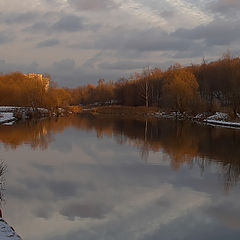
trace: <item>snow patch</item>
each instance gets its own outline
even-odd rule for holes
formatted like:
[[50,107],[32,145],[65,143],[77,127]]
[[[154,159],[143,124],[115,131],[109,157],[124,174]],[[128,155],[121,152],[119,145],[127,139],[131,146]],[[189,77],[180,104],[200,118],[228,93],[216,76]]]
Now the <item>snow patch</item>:
[[213,115],[208,117],[207,120],[225,120],[230,119],[230,116],[226,113],[221,112],[217,112]]
[[229,120],[231,119],[229,115],[226,113],[218,112],[217,111],[214,115],[210,116],[202,121],[208,124],[215,125],[220,125],[222,126],[239,128],[240,126],[240,122],[233,121]]
[[205,122],[205,123],[217,125],[222,125],[232,127],[240,127],[240,122],[223,121],[219,120],[209,120],[207,119],[203,121]]
[[10,240],[8,239],[15,240],[22,240],[15,232],[13,228],[6,223],[8,222],[5,222],[1,217],[0,220],[0,239],[3,240]]
[[16,120],[17,119],[13,116],[13,112],[1,112],[0,115],[0,124],[6,123],[8,122],[12,122]]
[[10,121],[12,122],[3,123],[2,125],[10,126],[14,124],[16,122],[14,121]]

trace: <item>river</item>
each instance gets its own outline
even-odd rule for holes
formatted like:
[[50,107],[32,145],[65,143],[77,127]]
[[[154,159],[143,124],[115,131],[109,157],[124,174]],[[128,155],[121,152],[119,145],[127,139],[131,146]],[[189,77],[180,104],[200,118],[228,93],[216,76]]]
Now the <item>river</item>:
[[4,179],[2,210],[4,218],[24,240],[154,240],[227,239],[236,240],[240,239],[240,186],[239,182],[240,170],[240,130],[200,125],[194,123],[169,120],[139,120],[81,116],[20,122],[12,126],[0,126],[0,158],[7,167]]

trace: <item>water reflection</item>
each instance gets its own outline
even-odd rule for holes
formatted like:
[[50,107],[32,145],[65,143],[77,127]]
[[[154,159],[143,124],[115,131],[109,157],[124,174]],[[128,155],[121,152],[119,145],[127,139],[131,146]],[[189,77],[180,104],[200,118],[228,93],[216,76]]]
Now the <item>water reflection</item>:
[[239,239],[240,233],[240,204],[238,200],[240,196],[238,185],[231,186],[231,190],[225,194],[219,176],[219,172],[225,176],[225,185],[229,187],[229,183],[237,181],[239,176],[238,159],[239,152],[237,143],[239,139],[239,132],[229,129],[206,127],[186,122],[175,122],[169,121],[98,118],[82,116],[22,123],[12,126],[4,126],[0,127],[1,157],[7,161],[9,171],[7,175],[6,204],[4,211],[6,219],[25,240],[67,240],[71,239],[102,240],[114,239],[119,240],[153,240],[158,239],[171,240],[176,239],[183,240],[198,239]]
[[[22,122],[11,127],[7,126],[0,126],[0,141],[4,144],[5,148],[10,148],[15,149],[23,144],[30,144],[33,149],[47,149],[49,144],[54,141],[55,134],[60,133],[65,129],[69,127],[86,131],[95,131],[99,139],[105,136],[114,138],[118,144],[123,144],[127,143],[138,148],[141,157],[147,162],[151,164],[148,160],[149,152],[157,152],[161,151],[167,155],[172,169],[177,169],[184,164],[189,164],[189,166],[198,165],[202,172],[213,163],[217,163],[220,168],[225,180],[224,182],[226,190],[238,181],[240,174],[240,150],[239,146],[240,138],[240,134],[239,130],[216,128],[209,126],[203,126],[188,122],[160,120],[136,120],[130,119],[102,118],[90,116],[83,116],[79,117],[75,117],[48,119],[37,121]],[[157,162],[152,163],[157,164]]]
[[4,194],[5,188],[5,175],[7,170],[7,166],[4,161],[0,161],[0,217],[2,217],[2,204],[5,200]]

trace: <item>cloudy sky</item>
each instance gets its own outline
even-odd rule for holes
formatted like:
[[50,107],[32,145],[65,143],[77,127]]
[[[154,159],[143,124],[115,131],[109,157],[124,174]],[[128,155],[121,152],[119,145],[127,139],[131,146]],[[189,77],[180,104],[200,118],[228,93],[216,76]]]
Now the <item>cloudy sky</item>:
[[95,84],[100,77],[109,80],[116,80],[132,72],[139,71],[144,67],[148,66],[165,68],[176,61],[182,64],[199,63],[203,57],[209,60],[217,59],[229,48],[235,57],[240,53],[239,49],[240,37],[240,4],[239,0],[21,0],[0,0],[0,72],[20,71],[27,72],[46,72],[51,74],[52,78],[62,86],[74,87],[89,82]]

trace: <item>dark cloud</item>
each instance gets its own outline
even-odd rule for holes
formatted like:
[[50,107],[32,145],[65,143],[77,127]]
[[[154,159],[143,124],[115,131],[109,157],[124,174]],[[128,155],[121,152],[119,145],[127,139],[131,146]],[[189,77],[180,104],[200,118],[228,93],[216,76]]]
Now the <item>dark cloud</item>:
[[63,71],[61,72],[71,71],[75,69],[75,61],[72,59],[63,59],[59,61],[54,63],[53,65],[53,69],[57,71]]
[[[11,186],[7,193],[10,194],[17,197],[17,198],[24,199],[28,198],[29,199],[34,199],[38,198],[38,199],[43,201],[47,199],[52,199],[53,201],[57,201],[63,199],[73,196],[77,195],[78,189],[80,187],[79,184],[73,181],[61,180],[53,180],[53,181],[45,179],[37,179],[23,178],[18,180],[19,184],[18,189],[12,188]],[[45,192],[45,194],[42,193]]]
[[66,16],[62,16],[50,29],[58,32],[59,31],[72,32],[76,32],[84,29],[85,25],[85,20],[83,17],[79,17],[74,15],[64,15]]
[[49,39],[38,43],[36,46],[37,48],[52,47],[57,45],[61,42],[57,39]]
[[99,204],[83,203],[73,203],[75,204],[70,204],[64,207],[60,212],[63,216],[68,217],[69,220],[73,220],[77,217],[82,218],[87,218],[100,219],[104,218],[106,214],[110,211],[109,207],[107,207],[103,204]]
[[24,31],[32,33],[37,33],[45,31],[49,31],[49,26],[46,22],[42,21],[38,21],[40,22],[36,22],[29,26],[25,28],[24,27]]
[[172,10],[168,10],[161,12],[161,14],[160,15],[166,19],[172,18],[176,13]]
[[147,32],[142,32],[135,35],[130,36],[130,37],[126,43],[126,47],[129,49],[134,49],[138,51],[175,51],[173,50],[182,51],[188,49],[191,43],[190,41],[185,40],[178,38],[174,38],[169,35],[166,33],[161,33],[154,31],[145,31]]
[[142,69],[147,66],[151,65],[158,65],[155,63],[151,63],[146,61],[146,62],[128,61],[120,61],[116,62],[104,62],[99,64],[98,66],[103,69],[110,70],[127,70]]
[[3,44],[11,42],[14,38],[14,36],[10,33],[6,31],[1,31],[0,34],[0,44]]
[[[43,21],[38,21],[34,23],[30,26],[27,27],[23,30],[32,33],[44,33],[51,34],[61,32],[68,32],[72,33],[73,32],[77,32],[85,30],[96,30],[101,26],[98,24],[92,24],[92,25],[87,23],[87,19],[81,16],[77,16],[72,14],[63,14],[58,20],[52,23],[51,22]],[[49,15],[52,13],[48,13]]]
[[50,173],[54,172],[55,168],[52,166],[45,165],[36,163],[33,163],[32,166],[37,169],[44,172],[49,173]]
[[103,36],[96,38],[95,42],[93,43],[90,42],[83,45],[85,48],[108,49],[126,51],[132,50],[140,52],[169,51],[181,51],[189,49],[192,43],[190,40],[179,38],[168,33],[155,28],[150,29],[141,31],[142,30],[129,29],[121,28],[117,28]]
[[29,12],[23,13],[13,12],[11,13],[10,13],[1,17],[1,21],[7,24],[18,24],[27,23],[31,22],[35,20],[39,14],[37,13]]
[[48,188],[55,197],[65,198],[68,197],[76,195],[78,187],[77,183],[68,181],[61,180],[63,181],[47,181],[46,184]]
[[223,225],[227,225],[231,228],[237,230],[239,230],[240,228],[240,213],[238,210],[240,206],[238,205],[240,204],[234,201],[219,202],[218,204],[217,200],[214,205],[210,206],[206,211],[206,213],[210,216],[223,223]]
[[105,9],[113,8],[117,6],[112,0],[90,0],[92,1],[86,0],[68,0],[69,4],[74,8],[78,9],[79,10],[96,11],[107,10]]
[[58,5],[58,4],[57,0],[45,0],[45,2],[51,5],[55,5],[54,6]]
[[210,4],[210,9],[215,12],[219,12],[225,14],[230,13],[228,12],[239,11],[240,9],[240,1],[238,0],[219,0]]
[[203,40],[207,46],[221,45],[227,45],[239,40],[240,36],[240,26],[238,23],[234,23],[227,21],[215,21],[205,25],[200,25],[193,29],[179,29],[174,33],[171,35],[174,37],[182,39],[182,41],[191,39],[192,40]]
[[50,209],[48,205],[48,207],[44,206],[40,207],[36,209],[33,210],[34,217],[35,216],[39,218],[48,219],[51,217],[51,216],[53,212],[53,209]]

